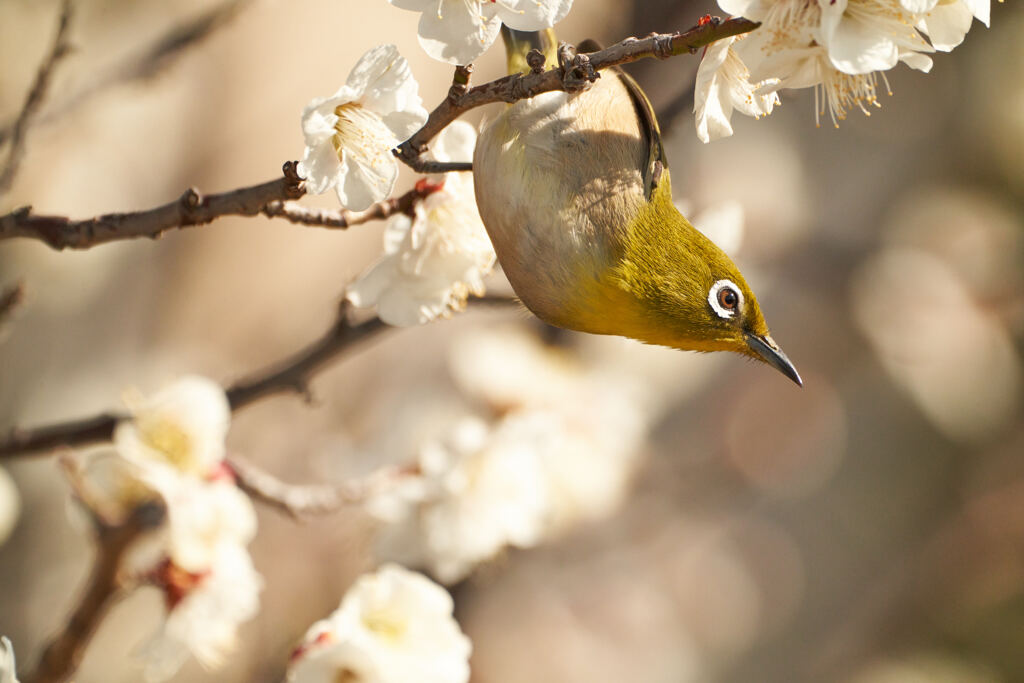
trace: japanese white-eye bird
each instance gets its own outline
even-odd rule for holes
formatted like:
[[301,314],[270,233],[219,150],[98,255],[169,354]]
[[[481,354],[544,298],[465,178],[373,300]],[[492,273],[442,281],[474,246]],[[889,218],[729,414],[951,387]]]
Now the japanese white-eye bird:
[[[544,322],[563,328],[599,334],[617,335],[684,350],[737,352],[772,365],[796,383],[802,383],[796,369],[772,338],[754,295],[732,260],[688,221],[674,205],[666,159],[652,107],[637,83],[618,69],[607,70],[587,89],[575,93],[551,92],[515,102],[485,128],[477,140],[473,164],[478,209],[504,271],[521,302]],[[531,33],[503,30],[511,71],[528,71],[526,54],[538,48],[552,65],[555,52],[553,32]]]

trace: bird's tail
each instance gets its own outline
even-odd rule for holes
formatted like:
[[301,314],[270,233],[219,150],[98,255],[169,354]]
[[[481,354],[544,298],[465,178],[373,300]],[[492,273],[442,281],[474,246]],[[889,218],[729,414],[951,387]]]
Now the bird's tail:
[[518,31],[502,25],[501,31],[506,50],[507,60],[509,73],[528,73],[530,69],[526,59],[527,54],[534,49],[538,50],[545,56],[547,69],[557,64],[557,41],[553,29],[549,28],[539,31]]

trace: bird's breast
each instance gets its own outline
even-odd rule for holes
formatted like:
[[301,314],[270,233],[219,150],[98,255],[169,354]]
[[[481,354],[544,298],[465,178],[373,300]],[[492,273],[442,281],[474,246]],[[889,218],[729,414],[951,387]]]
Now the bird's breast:
[[513,104],[487,127],[478,140],[473,162],[477,203],[500,262],[517,295],[537,316],[556,325],[595,332],[609,309],[606,276],[620,249],[624,231],[645,202],[641,169],[646,161],[647,147],[629,94],[616,75],[607,71],[589,90],[577,94],[547,93]]

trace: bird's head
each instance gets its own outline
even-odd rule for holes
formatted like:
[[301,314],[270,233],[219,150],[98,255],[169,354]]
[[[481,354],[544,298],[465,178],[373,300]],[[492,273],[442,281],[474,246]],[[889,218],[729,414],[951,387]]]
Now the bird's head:
[[671,191],[666,177],[623,235],[620,258],[612,276],[617,286],[627,293],[632,302],[627,308],[635,312],[620,322],[630,328],[628,335],[643,341],[686,350],[707,351],[733,351],[769,364],[798,384],[803,384],[796,369],[771,336],[755,295],[732,260],[710,240],[692,226],[671,202]]

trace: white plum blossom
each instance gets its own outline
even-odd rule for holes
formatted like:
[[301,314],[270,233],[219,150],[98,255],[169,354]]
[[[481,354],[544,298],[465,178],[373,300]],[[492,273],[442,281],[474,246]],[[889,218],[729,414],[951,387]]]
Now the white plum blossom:
[[469,64],[486,51],[496,40],[502,23],[516,30],[533,31],[550,27],[566,16],[572,5],[572,0],[390,0],[391,4],[402,9],[421,12],[418,30],[419,43],[433,59],[453,64]]
[[0,683],[19,683],[16,674],[16,664],[14,650],[10,640],[5,636],[0,637]]
[[[463,308],[469,294],[480,296],[485,292],[484,277],[492,269],[496,256],[478,212],[471,173],[449,173],[430,180],[442,186],[416,205],[414,219],[402,214],[392,215],[384,231],[385,255],[346,290],[347,300],[360,307],[376,306],[379,317],[388,324],[402,326],[421,324]],[[457,121],[444,130],[432,147],[434,158],[440,161],[471,159],[477,133],[469,123]]]
[[374,573],[361,576],[347,592],[338,609],[326,619],[313,624],[293,657],[287,679],[291,683],[335,683],[339,681],[354,683],[467,683],[470,675],[468,660],[472,646],[453,617],[453,601],[445,590],[422,575],[390,563]]
[[0,466],[0,546],[6,541],[12,532],[18,520],[21,505],[18,491],[12,479],[5,469]]
[[443,434],[421,443],[418,462],[419,476],[370,500],[365,509],[383,523],[377,538],[377,552],[387,558],[426,568],[445,584],[458,581],[508,547],[530,548],[579,522],[606,516],[623,501],[648,429],[648,413],[640,387],[628,376],[585,371],[576,358],[562,350],[546,347],[527,333],[497,330],[467,334],[454,347],[450,366],[457,384],[475,406],[490,409],[489,419],[466,412],[448,418]]
[[372,49],[362,56],[350,73],[345,84],[332,96],[313,99],[304,109],[302,119],[306,148],[298,167],[298,174],[305,179],[307,191],[320,194],[333,187],[340,202],[348,210],[361,211],[392,193],[398,173],[397,161],[390,151],[426,123],[427,112],[418,93],[418,85],[407,62],[393,45],[384,45]]
[[233,473],[224,462],[226,437],[230,419],[230,406],[221,387],[207,379],[188,375],[148,398],[136,400],[132,415],[115,428],[114,448],[90,456],[82,469],[73,473],[78,500],[103,524],[120,524],[142,505],[159,504],[165,508],[164,523],[133,544],[123,563],[123,571],[158,587],[166,596],[167,616],[157,636],[141,650],[146,659],[145,680],[161,682],[175,673],[190,651],[207,668],[219,666],[236,641],[237,626],[257,613],[261,582],[245,547],[255,535],[256,519],[251,500],[236,486]]
[[700,66],[695,93],[695,108],[698,137],[705,142],[732,134],[730,117],[734,109],[756,118],[770,113],[780,89],[815,88],[816,122],[825,113],[836,126],[853,108],[869,114],[869,107],[878,106],[879,81],[888,89],[885,73],[900,63],[926,73],[933,67],[929,54],[937,50],[948,51],[961,43],[975,17],[988,25],[991,0],[718,0],[723,11],[760,22],[761,26],[741,38],[727,38],[709,46]]
[[146,659],[145,677],[148,682],[164,681],[175,673],[190,653],[207,669],[220,667],[236,645],[238,625],[254,617],[258,610],[262,581],[244,547],[225,543],[218,545],[209,567],[201,572],[189,572],[169,562],[161,566],[158,576],[168,607],[168,616],[156,636],[141,649]]
[[917,10],[924,13],[918,24],[918,28],[927,34],[932,45],[939,51],[949,51],[962,43],[975,18],[989,27],[990,22],[990,0],[903,0],[904,5],[911,4],[923,5],[924,9]]
[[211,380],[197,376],[186,376],[148,398],[141,400],[134,408],[132,418],[119,423],[114,434],[115,445],[122,457],[141,466],[172,474],[186,474],[198,477],[210,476],[219,466],[225,456],[225,440],[230,421],[230,408],[223,389]]
[[737,109],[747,115],[757,118],[770,114],[778,99],[777,93],[757,94],[761,83],[751,83],[749,70],[731,46],[740,38],[732,37],[717,41],[708,47],[699,67],[696,79],[694,108],[698,138],[705,143],[715,139],[732,135],[733,131],[730,121],[733,110]]
[[209,482],[180,479],[158,488],[166,503],[168,520],[167,557],[178,567],[186,571],[203,572],[215,564],[223,545],[245,547],[256,533],[256,517],[251,501],[232,481],[221,480]]

